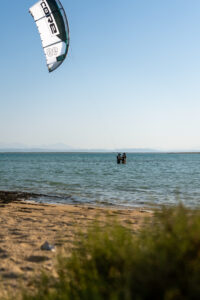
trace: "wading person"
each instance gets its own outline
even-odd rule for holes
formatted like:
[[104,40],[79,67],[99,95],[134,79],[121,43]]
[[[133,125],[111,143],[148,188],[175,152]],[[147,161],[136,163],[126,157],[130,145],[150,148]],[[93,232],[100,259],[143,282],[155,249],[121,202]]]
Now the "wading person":
[[122,163],[125,164],[126,164],[126,160],[127,156],[126,158],[126,153],[123,153],[122,157],[121,160],[122,158]]
[[121,162],[121,158],[122,160],[121,155],[121,153],[118,153],[117,158],[117,164],[120,164]]

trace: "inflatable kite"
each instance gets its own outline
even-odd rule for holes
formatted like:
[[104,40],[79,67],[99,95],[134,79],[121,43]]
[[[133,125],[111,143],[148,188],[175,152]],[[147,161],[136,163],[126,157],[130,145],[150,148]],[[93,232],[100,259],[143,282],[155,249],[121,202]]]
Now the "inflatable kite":
[[51,72],[58,68],[66,58],[69,46],[69,28],[67,18],[64,9],[59,0],[41,0],[31,7],[29,11],[33,17],[35,21],[39,31],[46,59],[49,72]]

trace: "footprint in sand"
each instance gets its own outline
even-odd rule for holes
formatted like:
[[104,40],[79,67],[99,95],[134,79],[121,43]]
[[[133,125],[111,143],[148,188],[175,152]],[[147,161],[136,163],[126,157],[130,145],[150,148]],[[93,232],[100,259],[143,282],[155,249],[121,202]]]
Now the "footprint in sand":
[[8,255],[6,251],[0,248],[0,259],[4,259],[8,258]]
[[37,263],[39,263],[50,260],[50,258],[46,256],[35,256],[33,255],[29,257],[28,256],[27,261]]

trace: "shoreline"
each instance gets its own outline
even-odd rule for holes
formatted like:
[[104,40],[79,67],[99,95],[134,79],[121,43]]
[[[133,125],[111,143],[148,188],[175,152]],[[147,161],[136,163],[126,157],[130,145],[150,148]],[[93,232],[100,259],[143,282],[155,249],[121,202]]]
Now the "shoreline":
[[55,205],[59,205],[63,206],[67,205],[90,206],[96,208],[114,209],[129,210],[136,210],[140,209],[144,210],[151,211],[156,208],[159,208],[160,205],[156,204],[147,204],[143,204],[131,206],[132,205],[113,204],[109,203],[107,204],[102,202],[102,203],[79,202],[74,200],[75,201],[70,201],[65,203],[63,202],[38,201],[36,200],[40,198],[55,199],[64,199],[68,200],[72,196],[66,196],[60,197],[62,196],[44,194],[38,193],[20,191],[16,191],[0,190],[0,202],[4,201],[6,203],[22,201],[26,201],[27,202],[40,204]]
[[[39,275],[42,271],[53,272],[56,258],[60,251],[65,250],[69,255],[73,249],[73,242],[77,234],[80,230],[87,231],[95,221],[102,225],[108,222],[111,224],[117,219],[123,226],[128,226],[136,233],[145,223],[145,217],[152,217],[153,212],[142,209],[131,208],[125,209],[117,207],[104,207],[82,204],[46,204],[29,201],[29,196],[34,194],[26,193],[0,191],[0,225],[1,229],[0,234],[0,297],[4,295],[8,292],[14,292],[22,287],[31,289],[31,282],[34,277]],[[50,244],[56,246],[56,251],[42,251],[41,247],[46,241]]]

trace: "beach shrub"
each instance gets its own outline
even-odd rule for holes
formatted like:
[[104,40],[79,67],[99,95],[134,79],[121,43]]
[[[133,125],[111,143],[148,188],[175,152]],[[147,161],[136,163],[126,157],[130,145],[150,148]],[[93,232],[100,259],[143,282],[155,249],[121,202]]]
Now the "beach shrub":
[[36,293],[32,296],[27,294],[23,296],[24,300],[73,300],[84,299],[105,300],[155,299],[164,299],[168,300],[177,299],[200,299],[200,215],[198,211],[189,210],[181,206],[174,208],[164,208],[160,211],[155,213],[155,217],[150,221],[146,227],[134,235],[130,228],[125,228],[117,223],[103,227],[95,225],[85,235],[80,237],[75,245],[76,248],[70,257],[59,256],[58,261],[57,269],[58,279],[53,278],[49,275],[46,275],[39,281]]

